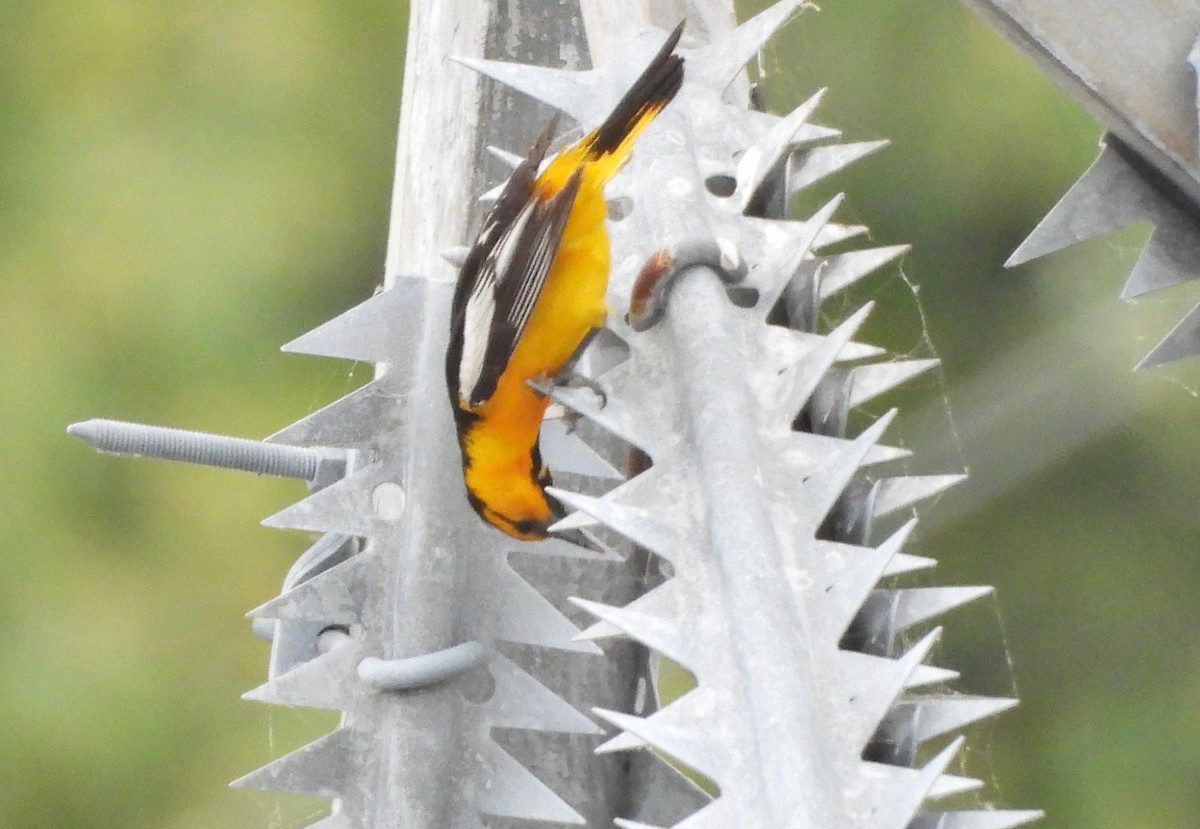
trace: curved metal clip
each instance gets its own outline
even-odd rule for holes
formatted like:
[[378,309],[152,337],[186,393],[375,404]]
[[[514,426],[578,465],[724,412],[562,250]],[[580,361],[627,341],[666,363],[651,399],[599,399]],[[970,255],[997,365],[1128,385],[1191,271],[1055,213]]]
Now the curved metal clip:
[[747,265],[730,242],[711,238],[699,238],[686,240],[655,252],[646,262],[635,281],[631,294],[630,307],[625,319],[634,331],[644,331],[656,324],[665,310],[667,300],[677,276],[690,267],[701,265],[710,267],[718,273],[726,284],[730,299],[739,306],[753,305],[758,296],[757,290],[739,285],[747,274]]
[[491,657],[491,651],[479,642],[468,641],[463,643],[431,653],[402,659],[382,659],[371,657],[364,658],[357,666],[357,674],[360,681],[377,691],[406,691],[432,686],[457,677],[489,661]]

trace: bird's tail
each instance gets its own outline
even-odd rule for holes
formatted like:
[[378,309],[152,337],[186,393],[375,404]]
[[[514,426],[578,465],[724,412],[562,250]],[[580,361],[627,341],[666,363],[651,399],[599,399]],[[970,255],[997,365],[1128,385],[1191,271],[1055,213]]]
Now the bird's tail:
[[616,172],[637,136],[645,127],[674,97],[682,85],[684,59],[672,53],[680,38],[684,23],[680,22],[647,67],[626,93],[601,126],[584,138],[580,145],[587,162],[602,167],[601,178],[605,180]]

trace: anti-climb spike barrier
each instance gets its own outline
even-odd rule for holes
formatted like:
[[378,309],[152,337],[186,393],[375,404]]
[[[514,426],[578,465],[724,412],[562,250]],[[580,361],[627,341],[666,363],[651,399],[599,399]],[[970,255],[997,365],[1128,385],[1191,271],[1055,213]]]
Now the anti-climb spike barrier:
[[[857,544],[843,543],[842,578],[860,578],[837,627],[825,623],[837,604],[839,579],[818,593],[812,575],[826,572],[831,540],[820,537],[831,511],[855,480],[864,481],[868,526],[961,480],[961,476],[865,476],[864,467],[888,423],[886,417],[852,441],[838,433],[789,453],[799,415],[829,385],[839,385],[848,408],[874,398],[933,363],[837,367],[867,309],[862,309],[812,347],[785,357],[759,332],[788,284],[821,273],[803,265],[820,257],[822,247],[854,234],[830,224],[836,202],[805,222],[768,219],[772,193],[820,179],[822,168],[867,152],[863,146],[819,153],[807,141],[831,140],[837,132],[808,129],[819,95],[782,120],[747,112],[732,125],[730,110],[705,63],[720,62],[720,39],[694,55],[683,49],[689,71],[682,94],[644,137],[616,189],[633,209],[613,225],[612,328],[629,345],[629,360],[599,377],[607,405],[579,390],[556,391],[554,399],[648,453],[651,468],[599,498],[556,489],[554,495],[577,512],[562,524],[612,531],[664,563],[671,577],[624,608],[580,598],[574,602],[600,620],[583,637],[603,641],[629,637],[692,672],[696,689],[640,714],[601,709],[596,714],[618,729],[602,751],[652,751],[708,778],[720,796],[696,813],[676,815],[675,826],[908,826],[928,800],[975,788],[978,782],[944,773],[959,741],[919,770],[872,761],[871,740],[901,740],[912,747],[1009,707],[1014,701],[905,691],[938,680],[918,676],[929,654],[935,634],[907,652],[893,653],[900,630],[982,594],[976,590],[912,594],[902,588],[873,589],[908,532],[894,541],[865,574],[853,560],[872,561],[869,529]],[[638,328],[621,324],[644,265],[660,250],[676,250],[705,237],[735,248],[750,267],[746,284],[757,289],[758,303],[738,308],[720,262],[693,263],[661,278],[674,280],[658,324]],[[854,656],[839,643],[877,605],[887,614],[888,648],[882,654]],[[536,96],[537,87],[512,67],[483,69],[494,77],[521,78],[521,89]],[[838,253],[842,286],[862,276],[847,253]],[[797,152],[807,152],[812,168],[788,164]],[[902,251],[895,248],[874,257],[879,266]],[[560,96],[565,82],[556,75],[550,97]],[[784,18],[780,4],[767,13],[778,25]],[[620,825],[646,825],[630,814]],[[712,182],[734,182],[714,193]],[[839,694],[838,686],[863,693]]]
[[[452,283],[446,273],[471,237],[425,240],[421,265],[395,261],[409,227],[394,219],[386,290],[286,345],[284,350],[380,364],[373,382],[276,433],[256,452],[303,468],[334,458],[340,473],[264,523],[323,534],[292,569],[280,595],[251,611],[256,628],[273,639],[272,669],[247,700],[343,711],[337,730],[237,780],[234,786],[329,797],[332,812],[311,825],[324,829],[468,829],[545,824],[700,829],[834,828],[1003,829],[1035,820],[1039,812],[940,809],[937,801],[979,788],[980,781],[948,772],[964,741],[958,731],[1015,703],[948,690],[957,673],[932,663],[942,614],[987,592],[987,588],[905,587],[894,578],[935,564],[906,549],[916,521],[884,520],[962,480],[958,475],[904,475],[887,467],[909,453],[883,444],[894,411],[850,435],[846,413],[934,365],[930,360],[886,361],[882,349],[855,340],[870,303],[830,326],[821,325],[820,302],[903,254],[905,246],[844,250],[865,228],[835,223],[840,196],[809,217],[788,218],[787,197],[881,147],[883,142],[840,143],[840,132],[814,122],[821,92],[782,118],[753,110],[732,99],[730,83],[773,33],[802,9],[800,0],[784,0],[704,44],[684,33],[684,89],[646,132],[609,191],[612,261],[606,338],[619,358],[592,376],[598,388],[550,388],[555,418],[544,427],[543,454],[560,483],[550,491],[572,512],[554,528],[588,543],[514,541],[481,522],[467,504],[443,374]],[[632,29],[610,50],[621,60],[580,71],[464,56],[448,72],[476,71],[591,126],[606,113],[664,39],[664,29]],[[489,138],[478,149],[511,164],[526,148]],[[636,590],[611,589],[603,574],[636,565]],[[669,668],[694,680],[690,688],[669,690],[661,679]],[[618,463],[606,434],[625,443],[627,458]],[[435,105],[418,86],[413,107]],[[414,6],[414,27],[433,12]]]

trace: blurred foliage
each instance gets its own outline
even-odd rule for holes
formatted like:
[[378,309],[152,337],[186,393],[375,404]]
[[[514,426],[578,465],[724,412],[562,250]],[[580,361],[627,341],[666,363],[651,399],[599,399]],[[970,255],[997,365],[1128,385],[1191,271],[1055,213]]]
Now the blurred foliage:
[[[305,494],[302,484],[153,462],[100,457],[63,434],[68,422],[108,416],[257,437],[269,434],[369,378],[371,368],[278,354],[278,346],[371,293],[382,271],[406,24],[404,8],[394,3],[273,2],[180,4],[158,0],[46,3],[12,1],[0,7],[0,76],[5,104],[0,115],[0,205],[0,308],[7,400],[3,431],[9,476],[0,482],[5,554],[0,560],[0,619],[5,625],[0,680],[0,825],[7,827],[260,827],[275,823],[273,798],[227,790],[226,782],[331,726],[328,714],[272,712],[237,697],[263,678],[267,646],[251,637],[244,613],[276,592],[284,570],[307,543],[304,536],[265,530],[257,522]],[[321,805],[281,803],[283,815]]]
[[[359,385],[371,368],[278,354],[278,346],[367,296],[381,276],[406,24],[404,3],[305,0],[177,4],[156,0],[10,0],[0,7],[0,291],[0,332],[8,404],[1,415],[9,476],[0,483],[5,554],[0,560],[0,744],[0,826],[191,829],[296,826],[321,804],[226,790],[226,782],[330,728],[332,715],[261,708],[237,697],[263,679],[267,646],[251,637],[244,612],[270,597],[306,538],[259,528],[258,521],[304,495],[300,484],[152,462],[99,457],[63,434],[68,422],[103,416],[262,437]],[[1198,361],[1134,376],[1127,371],[1196,298],[1188,286],[1126,306],[1115,295],[1147,231],[1138,227],[1008,274],[998,266],[1091,160],[1100,129],[1021,57],[953,1],[834,0],[788,27],[765,60],[771,103],[781,110],[828,85],[819,118],[856,141],[888,136],[894,144],[841,176],[819,195],[848,191],[841,219],[870,225],[875,244],[914,243],[913,252],[863,290],[881,301],[866,335],[900,353],[942,357],[944,367],[881,403],[903,407],[891,438],[918,451],[909,468],[925,472],[970,470],[973,479],[924,511],[918,549],[941,560],[937,582],[995,583],[999,598],[949,618],[943,660],[991,693],[1020,690],[1024,705],[976,737],[967,766],[996,782],[988,796],[1004,804],[1047,808],[1052,827],[1191,825],[1200,805],[1200,645],[1193,633],[1200,610],[1196,444]]]

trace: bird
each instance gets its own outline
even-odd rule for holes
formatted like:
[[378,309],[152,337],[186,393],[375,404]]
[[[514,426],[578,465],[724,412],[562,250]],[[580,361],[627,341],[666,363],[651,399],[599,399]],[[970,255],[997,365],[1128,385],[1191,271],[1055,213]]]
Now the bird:
[[604,188],[628,158],[635,139],[671,100],[682,86],[684,59],[674,52],[682,32],[682,21],[600,126],[559,151],[539,173],[558,123],[555,117],[511,175],[487,216],[459,271],[451,305],[449,342],[446,354],[446,379],[460,449],[467,502],[484,521],[515,539],[534,541],[549,538],[549,527],[564,515],[562,505],[545,490],[553,483],[538,446],[541,423],[550,401],[546,388],[569,377],[570,368],[607,317],[605,298],[610,264]]

